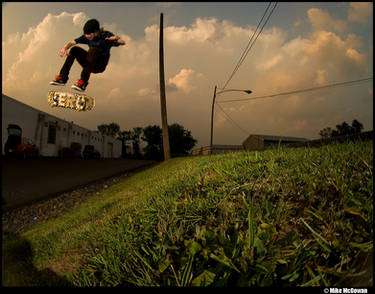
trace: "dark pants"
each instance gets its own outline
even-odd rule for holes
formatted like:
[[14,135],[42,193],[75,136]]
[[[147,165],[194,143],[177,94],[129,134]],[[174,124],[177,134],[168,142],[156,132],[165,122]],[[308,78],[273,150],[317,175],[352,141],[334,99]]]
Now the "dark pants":
[[91,73],[100,73],[104,71],[107,65],[108,60],[100,57],[98,49],[94,47],[89,47],[88,52],[80,47],[74,46],[70,51],[60,72],[60,75],[64,78],[62,79],[67,79],[71,68],[75,59],[76,59],[83,68],[81,75],[81,79],[86,83],[88,82]]

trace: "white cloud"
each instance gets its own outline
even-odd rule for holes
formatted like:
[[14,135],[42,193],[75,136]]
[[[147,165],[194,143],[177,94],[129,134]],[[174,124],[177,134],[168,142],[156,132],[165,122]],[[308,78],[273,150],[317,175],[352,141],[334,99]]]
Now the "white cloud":
[[[51,80],[59,69],[59,64],[63,59],[57,60],[57,52],[68,40],[61,40],[61,34],[56,32],[72,33],[77,30],[69,27],[75,18],[76,23],[80,19],[84,19],[83,13],[73,14],[64,12],[56,16],[49,14],[35,27],[30,27],[27,33],[11,35],[3,45],[4,49],[3,58],[8,65],[8,70],[4,72],[3,81],[3,88],[8,91],[12,89],[20,87],[29,88],[34,84],[42,79],[28,78],[39,75],[45,78],[49,75]],[[56,67],[52,73],[52,65]]]
[[303,52],[309,60],[311,65],[320,65],[332,75],[336,76],[340,80],[344,77],[357,76],[355,77],[362,76],[366,73],[366,56],[352,47],[352,41],[347,42],[334,33],[326,31],[316,31],[310,39],[308,45],[304,48]]
[[183,92],[187,93],[191,92],[195,88],[194,84],[196,79],[202,77],[202,75],[201,74],[197,74],[193,69],[186,69],[184,68],[180,70],[180,72],[173,77],[168,79],[168,81],[167,85],[174,86],[178,89],[182,90]]
[[301,20],[298,19],[294,22],[293,27],[296,28],[297,28],[301,26]]
[[218,25],[217,20],[213,18],[209,19],[203,19],[197,18],[190,28],[184,27],[186,26],[180,27],[175,27],[173,26],[167,27],[165,33],[167,40],[181,45],[186,44],[193,41],[194,42],[203,43],[209,40],[217,37],[218,33],[217,29]]
[[156,94],[156,91],[152,89],[148,88],[142,88],[144,89],[139,89],[138,91],[138,95],[141,96],[145,96],[152,95]]
[[265,70],[269,70],[274,67],[277,66],[282,59],[283,58],[281,54],[279,54],[273,57],[269,60],[263,63],[261,63],[257,64],[257,68],[260,69]]
[[[265,27],[243,64],[231,81],[227,88],[249,89],[253,90],[252,96],[271,94],[354,79],[366,75],[370,69],[368,56],[363,52],[363,44],[358,36],[349,31],[350,22],[333,18],[322,9],[308,11],[312,32],[291,38],[286,30],[270,26]],[[192,131],[193,136],[204,145],[208,143],[209,121],[214,86],[223,87],[255,29],[255,26],[242,27],[227,21],[222,21],[212,18],[198,18],[189,26],[165,26],[165,76],[167,89],[168,123],[177,122]],[[106,72],[92,75],[87,90],[96,100],[96,109],[85,116],[65,111],[63,117],[93,129],[108,116],[124,129],[152,124],[160,124],[159,85],[159,28],[157,24],[145,27],[145,36],[134,40],[111,23],[104,26],[126,40],[127,45],[111,49],[111,57]],[[46,102],[46,94],[50,87],[48,83],[59,71],[65,59],[57,56],[58,50],[70,40],[82,34],[82,27],[88,16],[81,12],[46,16],[41,23],[22,34],[15,34],[3,41],[3,93],[53,114],[61,110],[51,109]],[[317,136],[319,126],[326,122],[321,128],[341,122],[327,123],[337,117],[331,113],[340,113],[343,94],[348,95],[346,88],[328,92],[311,93],[225,105],[225,111],[240,125],[252,132],[308,137]],[[243,134],[218,110],[215,116],[215,143],[235,144],[243,140]],[[81,66],[76,62],[72,68],[68,87],[80,76]],[[245,97],[236,92],[220,95],[220,100]]]
[[120,94],[120,89],[118,88],[113,88],[115,89],[111,89],[108,94],[106,98],[109,99],[119,98],[121,93]]
[[83,13],[82,12],[74,14],[73,19],[73,24],[81,28],[83,27],[85,23],[88,19],[88,17]]
[[348,47],[357,48],[361,48],[363,44],[363,43],[359,37],[354,34],[348,34],[348,36],[345,42]]
[[321,30],[332,30],[332,29],[339,32],[343,32],[346,28],[347,24],[346,25],[346,21],[338,19],[333,19],[329,14],[329,13],[323,10],[316,8],[312,8],[308,10],[308,16],[310,21],[314,28]]
[[137,91],[138,99],[137,101],[141,101],[140,99],[144,98],[144,101],[159,101],[160,96],[159,91],[156,87],[154,89],[150,88],[144,88],[140,89]]
[[317,70],[316,74],[316,78],[315,83],[318,85],[322,85],[327,83],[327,71],[323,69],[324,70]]
[[160,7],[168,8],[178,6],[181,4],[178,2],[156,2],[156,5]]
[[225,116],[223,112],[221,112],[217,114],[214,118],[214,127],[217,128],[222,126],[227,122],[227,118]]
[[350,4],[350,8],[348,14],[348,20],[354,22],[358,22],[364,24],[366,24],[369,20],[370,15],[372,14],[373,8],[373,4],[370,2],[351,2]]
[[299,120],[295,120],[293,123],[293,128],[298,131],[302,131],[306,129],[308,126],[308,121],[306,119],[303,119]]

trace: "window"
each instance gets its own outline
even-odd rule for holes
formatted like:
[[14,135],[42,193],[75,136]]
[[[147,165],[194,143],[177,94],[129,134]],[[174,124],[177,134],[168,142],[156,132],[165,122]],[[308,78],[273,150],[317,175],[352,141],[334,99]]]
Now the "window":
[[26,145],[35,146],[35,144],[32,139],[26,138],[24,136],[24,144]]
[[48,139],[47,143],[50,144],[55,144],[56,140],[56,125],[54,124],[49,124],[48,135]]
[[21,136],[22,132],[21,130],[12,128],[8,128],[8,135],[12,135]]

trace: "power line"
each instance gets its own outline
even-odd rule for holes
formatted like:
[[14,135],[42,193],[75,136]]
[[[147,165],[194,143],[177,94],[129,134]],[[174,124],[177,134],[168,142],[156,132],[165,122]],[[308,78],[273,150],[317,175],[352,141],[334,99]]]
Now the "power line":
[[247,135],[249,132],[244,129],[231,118],[224,110],[219,103],[234,102],[248,100],[252,100],[268,98],[284,95],[288,95],[293,94],[306,92],[311,91],[318,90],[326,88],[330,88],[344,86],[355,83],[364,82],[374,79],[370,77],[368,78],[350,81],[331,84],[323,86],[298,90],[282,93],[264,96],[255,97],[251,98],[239,99],[232,100],[218,101],[215,103],[230,121],[238,128]]
[[225,89],[225,88],[234,75],[238,69],[240,65],[243,61],[247,50],[248,51],[252,41],[254,37],[257,32],[259,27],[263,20],[271,4],[271,2],[270,2],[267,7],[263,15],[251,37],[245,49],[242,54],[233,71],[231,75],[225,85],[223,89]]
[[245,130],[234,121],[224,110],[218,103],[217,105],[220,109],[230,121],[242,131],[247,135],[248,133],[249,135],[249,132]]
[[280,93],[269,95],[254,97],[250,98],[234,99],[230,100],[218,101],[215,103],[224,103],[233,102],[244,101],[255,100],[259,99],[272,98],[278,96],[288,95],[313,91],[329,88],[344,86],[350,85],[351,84],[363,82],[368,81],[373,79],[374,78],[371,77],[367,78],[350,81],[331,84],[322,86],[292,91]]
[[253,42],[252,41],[255,35],[267,12],[272,2],[270,2],[267,7],[257,27],[247,45],[232,73],[227,81],[224,86],[223,88],[224,90],[237,71],[242,64],[258,38],[269,19],[275,9],[277,5],[277,1],[275,4],[259,32]]

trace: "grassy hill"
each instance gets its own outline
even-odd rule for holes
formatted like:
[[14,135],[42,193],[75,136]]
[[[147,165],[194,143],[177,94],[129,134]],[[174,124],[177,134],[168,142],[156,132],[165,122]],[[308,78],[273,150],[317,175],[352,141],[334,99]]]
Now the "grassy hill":
[[369,141],[325,146],[321,148],[277,149],[261,152],[249,152],[221,155],[172,159],[133,176],[82,203],[72,211],[46,223],[34,227],[25,233],[3,239],[3,285],[152,286],[346,286],[369,286],[372,262],[368,263],[373,247],[373,142]]

